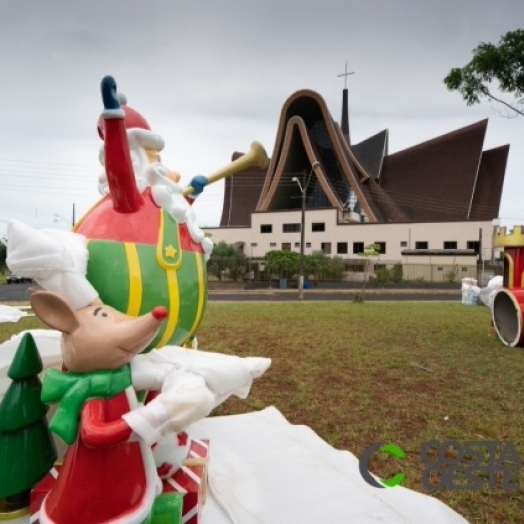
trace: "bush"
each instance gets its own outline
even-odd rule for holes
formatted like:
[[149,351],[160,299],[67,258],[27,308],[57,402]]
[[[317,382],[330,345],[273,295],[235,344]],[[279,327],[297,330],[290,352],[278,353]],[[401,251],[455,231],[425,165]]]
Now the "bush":
[[446,272],[444,276],[446,281],[450,283],[453,283],[457,281],[457,280],[459,269],[457,264],[453,264],[450,271]]
[[392,281],[398,283],[398,282],[402,282],[403,278],[403,271],[402,264],[398,263],[393,266],[393,267],[390,271],[390,277]]
[[391,271],[386,267],[379,267],[381,268],[376,268],[375,271],[376,279],[378,283],[385,283],[390,281],[391,277]]

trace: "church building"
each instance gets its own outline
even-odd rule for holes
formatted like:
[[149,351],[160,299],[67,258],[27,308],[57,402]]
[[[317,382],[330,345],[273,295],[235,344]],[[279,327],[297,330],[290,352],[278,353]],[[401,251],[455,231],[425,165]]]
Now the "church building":
[[219,227],[205,229],[216,243],[223,241],[238,246],[248,257],[261,258],[269,250],[279,249],[300,250],[302,220],[304,220],[304,254],[320,250],[331,256],[337,255],[347,259],[357,258],[367,245],[374,243],[380,246],[382,260],[404,264],[422,262],[432,257],[463,257],[475,265],[480,257],[492,259],[494,222],[499,212],[509,145],[483,150],[488,121],[483,120],[392,154],[388,150],[389,131],[385,129],[357,144],[351,142],[348,111],[348,91],[343,89],[341,124],[334,121],[321,95],[311,90],[301,90],[292,94],[282,107],[275,143],[268,169],[249,168],[226,179],[223,210]]

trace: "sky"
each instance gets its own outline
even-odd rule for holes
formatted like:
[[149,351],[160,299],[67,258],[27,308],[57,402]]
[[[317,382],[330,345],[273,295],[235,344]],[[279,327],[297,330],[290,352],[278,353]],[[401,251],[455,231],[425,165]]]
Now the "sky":
[[[98,158],[101,142],[95,129],[102,106],[99,81],[108,73],[116,79],[118,90],[125,93],[130,106],[142,113],[166,144],[161,158],[168,167],[181,173],[185,184],[196,174],[208,175],[228,164],[234,151],[246,152],[254,139],[262,143],[271,157],[282,105],[296,90],[311,89],[322,95],[334,119],[340,122],[345,63],[352,75],[348,77],[351,137],[354,144],[384,129],[389,129],[390,154],[489,117],[484,149],[511,144],[500,213],[504,225],[524,224],[524,117],[509,119],[503,110],[487,102],[468,107],[458,93],[448,91],[442,81],[451,68],[466,65],[479,42],[497,43],[505,32],[524,27],[524,2],[520,0],[262,0],[147,0],[92,0],[83,3],[64,0],[1,0],[0,9],[0,238],[4,235],[8,219],[16,218],[36,227],[69,228],[74,214],[77,220],[99,199],[97,180],[101,170]],[[194,205],[200,227],[219,225],[221,215],[224,183],[210,184]]]

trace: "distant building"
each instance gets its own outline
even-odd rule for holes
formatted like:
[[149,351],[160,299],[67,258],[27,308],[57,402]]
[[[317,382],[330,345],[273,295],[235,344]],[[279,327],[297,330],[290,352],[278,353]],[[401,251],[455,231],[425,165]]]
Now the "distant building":
[[206,228],[216,243],[222,240],[241,247],[248,257],[261,257],[272,248],[300,251],[300,239],[302,198],[305,194],[305,254],[320,250],[328,254],[356,259],[366,245],[378,242],[381,246],[384,260],[406,262],[433,255],[452,256],[482,253],[485,258],[492,258],[493,221],[498,215],[509,148],[509,144],[483,152],[483,145],[488,122],[484,120],[390,155],[388,151],[388,129],[384,130],[357,144],[350,142],[347,92],[343,90],[342,128],[334,121],[322,97],[311,90],[302,90],[291,95],[282,108],[274,149],[267,171],[258,168],[248,169],[226,179],[223,210],[219,228]]

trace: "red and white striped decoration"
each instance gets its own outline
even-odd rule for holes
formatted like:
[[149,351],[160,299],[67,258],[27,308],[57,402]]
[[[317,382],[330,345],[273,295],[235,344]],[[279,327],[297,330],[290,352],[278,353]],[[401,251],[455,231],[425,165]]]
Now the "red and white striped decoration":
[[[183,495],[183,513],[182,520],[183,524],[200,524],[202,507],[205,501],[207,478],[207,465],[209,449],[209,440],[192,440],[188,456],[183,466],[171,477],[163,480],[163,493],[176,492]],[[41,481],[31,490],[30,507],[30,524],[39,524],[39,516],[40,508],[45,497],[52,488],[57,478],[61,468],[61,464],[57,463]]]
[[209,449],[209,440],[192,440],[188,456],[184,464],[172,477],[163,480],[163,493],[174,492],[183,494],[183,505],[182,520],[183,524],[200,524],[202,507],[205,501],[206,494],[207,472],[207,464]]
[[62,463],[56,463],[44,478],[32,489],[30,497],[30,524],[39,524],[39,518],[40,508],[45,497],[55,483],[62,466]]

